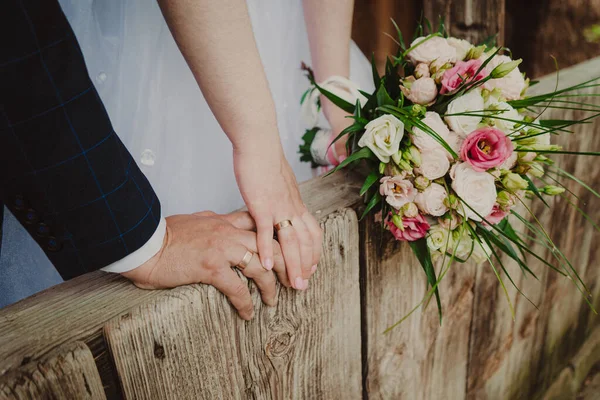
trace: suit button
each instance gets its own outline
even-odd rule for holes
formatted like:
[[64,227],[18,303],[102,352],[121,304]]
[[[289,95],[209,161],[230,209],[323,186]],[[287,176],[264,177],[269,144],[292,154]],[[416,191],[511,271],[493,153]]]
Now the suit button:
[[55,252],[59,251],[62,247],[60,242],[54,237],[50,236],[48,239],[46,248],[48,251]]
[[50,229],[48,225],[42,222],[43,223],[39,223],[36,229],[36,233],[39,237],[43,237],[47,236],[50,232]]
[[14,205],[15,209],[19,211],[21,211],[25,209],[25,202],[22,196],[18,195],[15,198]]
[[32,209],[28,209],[26,212],[25,217],[25,223],[30,225],[36,223],[39,219],[38,215],[36,211]]

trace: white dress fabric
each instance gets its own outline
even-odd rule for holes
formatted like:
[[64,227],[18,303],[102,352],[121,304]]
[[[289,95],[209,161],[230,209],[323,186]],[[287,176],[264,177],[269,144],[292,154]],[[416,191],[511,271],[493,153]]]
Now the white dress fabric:
[[[155,189],[161,202],[163,216],[207,210],[224,213],[244,205],[233,174],[231,146],[205,101],[164,20],[156,1],[142,0],[59,0],[81,46],[90,75],[107,109],[115,130]],[[300,182],[311,177],[310,164],[299,162],[297,151],[304,131],[299,100],[309,83],[299,68],[302,61],[310,65],[310,56],[301,0],[247,0],[257,44],[277,110],[278,124],[284,151]],[[6,247],[0,255],[0,306],[39,290],[39,284],[27,286],[27,281],[36,279],[41,270],[54,269],[43,253],[18,224],[8,223],[4,233]],[[351,79],[367,92],[372,90],[370,63],[353,43],[351,49]],[[22,288],[11,287],[11,282],[21,282]],[[3,285],[15,295],[6,295]],[[18,274],[20,279],[11,279],[10,274]],[[4,219],[13,220],[8,212]]]

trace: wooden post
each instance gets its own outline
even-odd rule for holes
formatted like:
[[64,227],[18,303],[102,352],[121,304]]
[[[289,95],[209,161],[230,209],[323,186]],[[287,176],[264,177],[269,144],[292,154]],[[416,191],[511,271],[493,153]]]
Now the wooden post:
[[497,35],[497,43],[503,46],[505,31],[505,0],[423,0],[423,8],[425,17],[431,21],[432,25],[436,25],[440,16],[444,18],[449,33],[453,36],[465,39],[475,44],[480,43],[485,40],[490,36]]

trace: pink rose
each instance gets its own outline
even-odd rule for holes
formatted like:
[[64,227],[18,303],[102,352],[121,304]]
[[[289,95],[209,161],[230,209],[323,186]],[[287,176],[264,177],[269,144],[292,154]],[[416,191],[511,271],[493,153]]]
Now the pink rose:
[[393,177],[389,176],[383,177],[380,181],[380,193],[382,196],[386,196],[386,200],[388,204],[398,210],[399,209],[406,204],[411,202],[415,199],[417,192],[412,183],[404,178],[403,176],[398,175]]
[[482,64],[482,60],[475,60],[463,61],[458,61],[454,67],[445,71],[441,81],[442,87],[440,91],[441,94],[452,92],[457,89],[466,82],[475,82],[484,78],[488,75],[488,71],[485,68],[477,73]]
[[394,237],[398,240],[403,241],[415,241],[424,237],[425,237],[430,226],[422,215],[418,215],[412,218],[406,217],[402,218],[403,229],[398,228],[391,220],[392,215],[391,212],[386,220],[386,223]]
[[500,222],[508,215],[507,211],[501,209],[500,205],[496,202],[493,207],[492,211],[489,215],[485,217],[485,221],[490,224],[494,225]]
[[461,147],[460,154],[461,159],[471,165],[475,171],[482,172],[494,167],[500,166],[510,157],[513,152],[513,145],[511,140],[501,131],[492,127],[484,127],[471,132],[464,141]]

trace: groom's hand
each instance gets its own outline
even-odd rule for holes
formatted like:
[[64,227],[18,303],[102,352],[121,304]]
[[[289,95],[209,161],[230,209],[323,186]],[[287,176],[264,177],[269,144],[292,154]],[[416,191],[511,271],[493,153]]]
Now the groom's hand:
[[271,306],[276,304],[276,274],[283,285],[290,286],[280,248],[277,242],[272,243],[274,250],[274,271],[268,271],[262,267],[257,252],[257,239],[252,218],[246,213],[241,212],[224,215],[220,215],[210,212],[203,212],[189,215],[177,215],[166,218],[167,227],[162,249],[151,259],[136,269],[122,274],[129,279],[137,286],[144,289],[165,289],[195,283],[210,284],[227,296],[242,318],[248,320],[253,317],[254,311],[249,289],[232,268],[240,264],[248,251],[253,253],[248,265],[238,267],[245,276],[254,280],[260,291],[263,302]]

